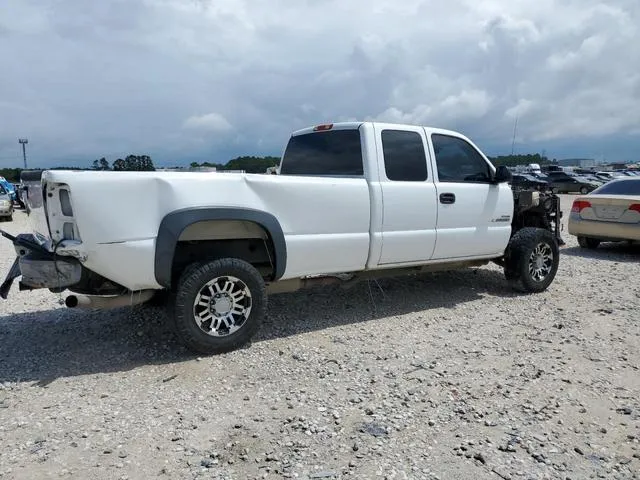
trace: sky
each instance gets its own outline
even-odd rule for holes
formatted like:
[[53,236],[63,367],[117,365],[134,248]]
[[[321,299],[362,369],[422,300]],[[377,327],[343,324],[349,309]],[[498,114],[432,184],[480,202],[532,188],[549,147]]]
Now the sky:
[[516,120],[515,153],[544,153],[551,158],[594,158],[612,161],[640,160],[640,2],[636,0],[401,0],[102,0],[1,0],[0,9],[0,167],[21,167],[23,158],[17,139],[26,136],[29,167],[87,165],[104,155],[110,162],[128,154],[150,154],[157,166],[209,161],[223,163],[238,155],[280,155],[292,131],[319,123],[352,120],[372,120],[426,125],[457,130],[469,136],[487,155],[510,154]]

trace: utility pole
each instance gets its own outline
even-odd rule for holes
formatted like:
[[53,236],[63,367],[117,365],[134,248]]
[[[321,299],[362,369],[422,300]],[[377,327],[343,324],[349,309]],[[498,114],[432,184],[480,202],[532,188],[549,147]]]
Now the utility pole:
[[18,141],[22,146],[23,154],[24,168],[26,171],[27,167],[26,150],[26,148],[25,147],[28,142],[28,139],[24,138],[19,138]]
[[518,115],[516,115],[516,117],[514,127],[512,142],[512,147],[511,154],[513,157],[515,144],[516,135],[518,120]]

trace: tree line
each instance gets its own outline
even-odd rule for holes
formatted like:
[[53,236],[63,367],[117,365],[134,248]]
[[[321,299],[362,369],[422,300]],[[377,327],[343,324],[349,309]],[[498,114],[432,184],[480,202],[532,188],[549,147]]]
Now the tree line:
[[265,173],[268,168],[278,165],[280,161],[280,157],[268,156],[263,157],[253,156],[241,156],[233,159],[224,164],[205,162],[201,163],[193,162],[189,165],[193,168],[202,167],[214,167],[218,170],[224,171],[227,170],[241,170],[250,173]]
[[[105,157],[94,160],[89,168],[73,167],[52,167],[48,169],[55,170],[61,169],[70,170],[128,171],[156,171],[152,158],[148,155],[128,155],[124,158],[119,158],[110,163]],[[265,173],[267,169],[279,165],[280,157],[270,156],[240,156],[223,163],[205,162],[201,163],[193,162],[189,166],[193,168],[202,167],[213,167],[218,171],[241,170],[250,173]],[[533,154],[508,155],[488,157],[495,166],[508,166],[527,165],[531,163],[536,163],[540,165],[547,165],[557,163],[555,159],[551,160],[545,156],[537,153]],[[1,168],[0,175],[12,182],[19,182],[21,168]]]
[[532,163],[541,165],[549,165],[557,163],[556,159],[551,160],[545,156],[537,153],[535,154],[505,155],[505,156],[488,157],[491,162],[496,166],[505,166],[512,167],[522,165],[528,165]]
[[118,171],[155,171],[156,169],[150,156],[146,155],[127,155],[124,159],[120,158],[117,159],[110,165],[106,158],[104,157],[93,161],[92,170],[100,170],[105,171],[109,170]]
[[[155,171],[156,169],[152,159],[149,155],[128,155],[124,158],[119,158],[110,163],[104,156],[93,161],[90,167],[67,167],[63,166],[49,167],[46,169],[53,170],[84,170],[107,171]],[[189,165],[193,168],[200,167],[214,167],[218,170],[222,171],[235,170],[240,170],[250,173],[265,173],[268,168],[279,164],[279,157],[271,156],[259,157],[261,156],[241,156],[230,160],[226,163],[202,162],[204,163],[193,162]],[[0,176],[5,177],[8,181],[16,183],[20,181],[20,174],[23,169],[19,168],[2,168],[0,171]],[[178,166],[174,168],[182,168]]]

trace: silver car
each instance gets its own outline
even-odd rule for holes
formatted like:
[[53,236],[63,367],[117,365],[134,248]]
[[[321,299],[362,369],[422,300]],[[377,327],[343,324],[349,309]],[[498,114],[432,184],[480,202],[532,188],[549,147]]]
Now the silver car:
[[13,216],[14,208],[13,203],[8,193],[4,187],[0,184],[0,221],[3,221],[8,218],[10,222]]

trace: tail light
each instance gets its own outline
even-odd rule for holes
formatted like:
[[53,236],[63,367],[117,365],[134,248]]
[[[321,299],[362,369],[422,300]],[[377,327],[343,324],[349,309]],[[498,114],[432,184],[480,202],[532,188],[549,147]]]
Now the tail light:
[[591,203],[589,201],[583,200],[575,200],[573,203],[572,210],[570,210],[574,213],[580,213],[583,209],[591,207]]
[[640,213],[640,204],[636,203],[637,204],[631,204],[628,209],[628,210],[635,211],[639,213]]
[[314,127],[314,131],[327,131],[332,129],[333,128],[333,124],[332,123],[330,124],[326,124],[318,125]]

